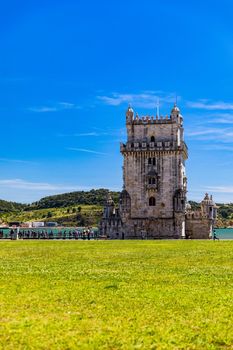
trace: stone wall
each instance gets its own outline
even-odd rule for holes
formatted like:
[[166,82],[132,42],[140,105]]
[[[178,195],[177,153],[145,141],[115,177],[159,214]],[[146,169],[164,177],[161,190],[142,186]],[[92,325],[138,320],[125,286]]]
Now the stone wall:
[[195,239],[208,239],[211,237],[212,227],[212,222],[210,219],[201,217],[199,218],[186,219],[185,224],[185,232],[186,238]]
[[175,225],[175,218],[147,218],[149,219],[134,218],[127,220],[127,221],[122,227],[123,232],[126,239],[163,239],[180,238],[179,233],[176,232]]

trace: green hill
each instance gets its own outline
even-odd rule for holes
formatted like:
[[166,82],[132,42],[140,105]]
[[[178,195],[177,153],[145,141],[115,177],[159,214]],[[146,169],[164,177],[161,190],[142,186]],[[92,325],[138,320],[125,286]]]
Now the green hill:
[[27,206],[27,205],[19,203],[4,200],[0,200],[0,213],[14,212],[15,211],[24,210]]
[[[97,225],[101,218],[104,205],[108,191],[107,189],[93,189],[89,191],[78,191],[45,197],[36,202],[28,205],[24,204],[0,200],[0,218],[1,222],[8,223],[14,221],[26,222],[27,221],[55,221],[62,225],[70,226],[74,225],[85,226],[89,226]],[[221,227],[233,225],[233,203],[228,204],[218,204],[218,215],[217,226]],[[117,204],[119,199],[119,192],[110,191],[111,195],[115,203]],[[200,207],[199,203],[190,200],[191,208],[196,209]]]
[[[53,208],[67,207],[75,205],[99,205],[103,206],[105,202],[107,194],[109,191],[108,189],[93,189],[89,191],[79,191],[62,194],[51,196],[45,197],[38,201],[33,203],[24,210],[38,209]],[[119,192],[110,191],[110,192],[113,199],[117,204],[119,196]]]
[[[102,216],[103,208],[109,190],[105,189],[93,190],[88,191],[80,191],[68,193],[45,197],[38,201],[28,205],[21,204],[3,201],[2,210],[0,205],[0,218],[2,222],[7,223],[15,221],[23,222],[32,221],[45,221],[43,222],[56,221],[61,225],[70,226],[93,226],[98,224]],[[119,197],[119,192],[112,191],[111,194],[113,199],[117,204]]]

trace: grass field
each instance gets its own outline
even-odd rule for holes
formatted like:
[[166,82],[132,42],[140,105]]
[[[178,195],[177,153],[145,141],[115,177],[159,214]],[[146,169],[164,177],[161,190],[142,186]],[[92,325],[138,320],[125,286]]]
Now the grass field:
[[1,349],[160,349],[233,349],[233,241],[220,242],[206,241],[95,241],[73,242],[13,241],[0,243],[0,343]]

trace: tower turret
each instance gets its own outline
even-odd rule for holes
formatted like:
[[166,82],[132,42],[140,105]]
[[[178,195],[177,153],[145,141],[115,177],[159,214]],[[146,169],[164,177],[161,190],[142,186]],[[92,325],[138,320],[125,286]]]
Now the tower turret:
[[210,196],[206,193],[204,198],[201,203],[201,208],[202,214],[206,216],[210,219],[215,219],[217,214],[217,207],[214,201],[213,200],[212,195]]
[[134,112],[131,106],[129,104],[129,106],[126,112],[126,123],[132,123],[132,122],[134,118]]
[[171,116],[172,120],[176,120],[182,127],[183,122],[183,118],[180,112],[180,110],[176,103],[175,103],[171,111]]
[[180,114],[180,110],[176,104],[177,103],[175,103],[171,111],[171,115],[172,119],[178,118],[179,114]]
[[179,146],[182,144],[180,143],[184,141],[183,123],[183,118],[180,112],[180,110],[176,103],[175,103],[171,111],[171,119],[176,122],[176,126],[174,132],[175,135],[176,133],[176,138],[178,146]]
[[108,193],[106,198],[106,202],[104,210],[104,217],[107,218],[111,217],[114,213],[115,215],[115,205],[109,192]]

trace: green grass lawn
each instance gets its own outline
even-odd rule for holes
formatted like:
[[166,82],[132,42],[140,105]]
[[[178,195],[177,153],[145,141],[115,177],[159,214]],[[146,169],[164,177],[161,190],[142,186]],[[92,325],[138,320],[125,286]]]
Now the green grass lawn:
[[12,349],[132,349],[233,349],[233,241],[212,242],[207,241],[69,241],[10,241],[0,243],[0,347],[5,350]]

